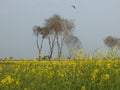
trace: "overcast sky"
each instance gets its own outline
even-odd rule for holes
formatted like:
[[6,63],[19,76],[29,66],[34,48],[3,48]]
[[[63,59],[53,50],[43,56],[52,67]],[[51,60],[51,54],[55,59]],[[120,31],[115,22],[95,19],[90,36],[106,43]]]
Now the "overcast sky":
[[[0,58],[2,58],[12,56],[16,58],[33,58],[37,57],[37,51],[35,42],[36,38],[33,36],[32,32],[32,28],[37,25],[42,25],[44,24],[44,20],[47,19],[53,15],[56,14],[60,15],[60,16],[65,18],[74,20],[75,26],[75,35],[78,36],[82,43],[82,45],[86,52],[91,52],[89,51],[96,49],[94,48],[98,48],[101,50],[106,50],[106,48],[103,42],[104,38],[105,38],[109,35],[111,35],[120,38],[120,0],[0,0]],[[48,45],[44,44],[44,50],[47,55],[47,49]],[[72,8],[72,5],[76,5],[76,9]]]

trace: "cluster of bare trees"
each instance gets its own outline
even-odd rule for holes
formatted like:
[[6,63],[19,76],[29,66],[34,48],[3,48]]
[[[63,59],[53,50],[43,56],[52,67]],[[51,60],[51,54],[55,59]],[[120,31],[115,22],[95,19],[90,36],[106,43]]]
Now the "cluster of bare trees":
[[[47,56],[49,60],[52,58],[55,47],[56,45],[57,47],[57,55],[58,55],[57,59],[60,60],[62,56],[62,52],[64,44],[66,44],[66,45],[68,49],[69,54],[69,58],[70,60],[73,54],[73,50],[76,49],[81,49],[81,43],[78,37],[73,35],[74,28],[74,24],[72,20],[67,20],[69,19],[62,18],[58,15],[53,15],[53,16],[45,20],[44,26],[40,27],[42,26],[34,26],[33,31],[33,32],[36,37],[36,43],[38,51],[39,61],[41,58],[41,56],[40,56],[42,52],[43,45],[44,39],[47,39],[48,40],[49,50],[48,56]],[[120,38],[112,37],[113,36],[109,36],[105,38],[104,43],[107,47],[109,47],[113,52],[114,47],[117,46],[118,46],[118,49],[120,49]],[[41,43],[39,43],[39,40],[41,40]],[[45,58],[46,60],[46,57]]]
[[[41,57],[40,56],[42,52],[43,44],[44,39],[47,39],[48,40],[49,48],[49,61],[52,58],[54,49],[56,44],[57,47],[58,58],[60,61],[62,54],[62,53],[64,42],[66,42],[67,47],[68,45],[69,54],[71,57],[71,52],[73,51],[71,51],[73,47],[76,48],[74,47],[78,48],[78,45],[80,48],[79,38],[77,38],[77,37],[73,35],[74,24],[72,20],[70,20],[62,18],[58,15],[54,15],[48,19],[45,20],[45,23],[43,27],[38,26],[34,26],[33,31],[33,32],[36,37],[36,43],[38,51],[39,59],[40,61]],[[40,45],[39,43],[39,38],[41,41]]]

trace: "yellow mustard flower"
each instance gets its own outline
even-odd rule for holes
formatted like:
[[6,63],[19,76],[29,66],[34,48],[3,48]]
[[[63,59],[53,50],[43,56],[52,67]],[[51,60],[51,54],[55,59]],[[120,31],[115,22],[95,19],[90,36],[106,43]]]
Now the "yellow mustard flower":
[[109,62],[107,65],[107,68],[111,68],[111,66]]
[[29,90],[26,88],[24,88],[24,90]]
[[108,80],[110,78],[109,74],[105,74],[104,76],[103,74],[103,80]]
[[9,74],[7,77],[1,80],[1,83],[4,84],[11,84],[14,80]]
[[93,58],[93,56],[89,56],[89,60],[92,60]]
[[19,85],[19,81],[17,79],[16,81],[16,85]]
[[58,75],[61,77],[65,77],[65,73],[66,75],[65,71],[62,70],[58,72]]
[[116,73],[120,72],[120,68],[119,68],[115,70]]
[[84,85],[83,87],[82,85],[81,90],[86,90]]
[[80,53],[83,54],[84,54],[84,50],[82,49],[80,49]]
[[99,69],[95,69],[91,75],[91,80],[94,80],[96,78],[99,71]]

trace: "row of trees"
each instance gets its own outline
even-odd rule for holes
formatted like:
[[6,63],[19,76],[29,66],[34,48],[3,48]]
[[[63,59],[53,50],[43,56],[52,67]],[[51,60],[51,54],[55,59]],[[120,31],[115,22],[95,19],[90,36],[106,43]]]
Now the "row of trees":
[[[81,49],[79,48],[81,48],[81,44],[79,38],[73,35],[74,28],[74,24],[72,20],[67,20],[69,19],[62,18],[58,15],[54,15],[48,19],[46,19],[43,27],[39,26],[34,26],[33,31],[33,32],[36,37],[36,43],[38,51],[39,59],[40,61],[41,57],[40,56],[42,52],[43,44],[44,39],[47,39],[48,40],[49,50],[49,54],[48,56],[49,60],[52,58],[54,49],[56,44],[57,48],[57,52],[59,61],[60,60],[62,56],[62,52],[64,44],[65,43],[67,45],[69,53],[69,57],[71,58],[73,48]],[[41,41],[40,45],[39,43],[39,38]]]
[[[36,43],[38,51],[38,58],[39,60],[42,59],[41,56],[42,52],[43,44],[44,39],[47,39],[48,40],[49,50],[48,56],[49,60],[52,58],[55,47],[56,45],[57,47],[57,51],[58,57],[56,58],[60,60],[62,56],[62,50],[65,43],[68,48],[69,56],[68,56],[70,60],[73,54],[73,50],[76,49],[81,49],[81,43],[78,37],[73,35],[74,28],[74,24],[72,20],[67,20],[69,19],[62,18],[58,15],[53,15],[53,16],[45,20],[44,26],[40,27],[42,26],[34,26],[33,31],[33,32],[36,37]],[[118,46],[118,49],[120,49],[120,38],[112,37],[113,36],[109,36],[104,39],[104,44],[108,47],[113,51],[114,47],[117,46]],[[41,43],[39,43],[39,40],[41,40]]]

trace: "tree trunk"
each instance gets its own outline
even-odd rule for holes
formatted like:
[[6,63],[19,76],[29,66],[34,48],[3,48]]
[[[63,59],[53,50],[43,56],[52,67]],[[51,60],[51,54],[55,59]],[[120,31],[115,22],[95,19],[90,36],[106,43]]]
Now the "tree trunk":
[[60,39],[60,41],[58,36],[57,35],[57,40],[58,52],[58,59],[61,60],[62,54],[63,45],[65,37],[65,36],[61,34]]
[[37,44],[38,53],[38,57],[39,61],[41,58],[40,54],[41,56],[41,54],[43,42],[43,38],[41,41],[41,46],[39,46],[39,40],[37,35],[36,45]]
[[[56,34],[53,39],[50,39],[50,37],[48,38],[49,42],[50,52],[49,56],[49,60],[51,60],[53,53],[55,44]],[[51,41],[52,41],[52,42],[51,43]]]
[[51,60],[53,52],[53,48],[51,48],[49,58],[49,60]]

